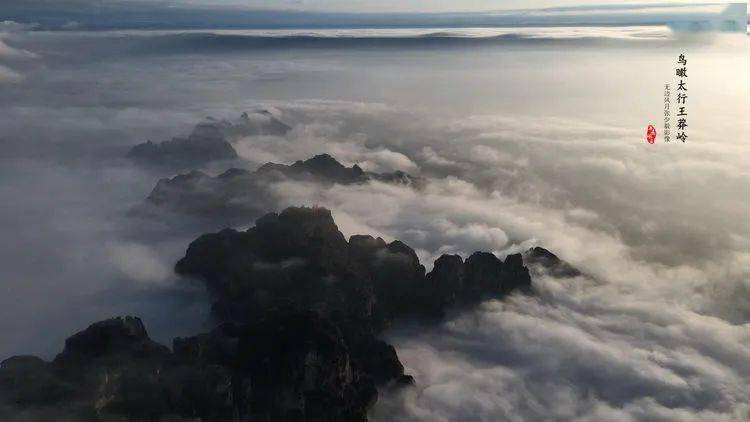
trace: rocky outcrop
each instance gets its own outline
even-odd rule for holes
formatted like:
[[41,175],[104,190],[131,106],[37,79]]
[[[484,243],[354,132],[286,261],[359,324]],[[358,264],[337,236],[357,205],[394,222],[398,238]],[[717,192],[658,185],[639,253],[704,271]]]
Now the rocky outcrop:
[[270,209],[276,208],[276,198],[269,186],[269,180],[255,177],[252,173],[234,168],[217,177],[212,177],[200,171],[195,171],[159,180],[156,185],[143,203],[131,210],[131,215],[161,220],[173,225],[178,224],[185,220],[214,228],[230,226],[240,224],[246,224]]
[[86,362],[97,361],[101,363],[107,363],[120,360],[124,361],[139,360],[159,360],[169,353],[169,349],[151,340],[148,335],[144,326],[139,318],[127,317],[106,320],[93,324],[86,329],[74,335],[66,340],[64,349],[55,359],[55,363],[65,366],[69,366]]
[[281,121],[272,113],[268,110],[262,109],[250,113],[246,112],[242,113],[240,120],[233,125],[224,121],[225,129],[229,134],[237,137],[246,136],[284,136],[293,128]]
[[519,255],[509,256],[504,262],[491,253],[476,253],[465,262],[458,256],[444,256],[437,260],[433,271],[427,274],[413,249],[399,241],[387,243],[383,239],[365,235],[354,235],[347,241],[338,229],[329,210],[321,208],[292,208],[278,214],[270,213],[258,219],[255,226],[243,232],[229,229],[201,236],[190,244],[185,255],[174,267],[179,274],[201,279],[214,299],[213,312],[220,320],[241,323],[272,315],[312,312],[325,318],[340,329],[352,359],[360,364],[365,375],[379,384],[408,384],[413,381],[406,376],[393,348],[377,338],[378,334],[396,319],[411,316],[440,316],[448,307],[458,303],[472,303],[487,297],[500,297],[516,289],[530,290],[530,276]]
[[330,182],[342,184],[361,183],[365,182],[369,179],[366,173],[357,165],[350,167],[346,167],[328,154],[321,154],[304,161],[300,160],[291,165],[287,165],[272,163],[266,163],[257,170],[257,174],[266,174],[274,172],[278,172],[290,178],[303,179],[308,179],[312,178]]
[[232,123],[226,120],[219,121],[211,118],[197,125],[187,137],[179,137],[158,143],[150,141],[136,145],[129,150],[127,157],[141,164],[182,168],[189,166],[199,166],[213,161],[237,159],[238,156],[230,141],[247,136],[257,136],[262,135],[283,136],[292,128],[282,122],[266,109],[250,113],[244,112],[237,122]]
[[182,362],[231,368],[232,376],[232,399],[235,410],[242,420],[298,421],[311,420],[342,421],[366,421],[366,410],[378,399],[374,382],[362,369],[360,363],[353,359],[339,328],[312,312],[275,317],[256,323],[242,325],[224,324],[208,335],[184,339],[175,339],[175,357]]
[[355,317],[362,316],[369,318],[372,307],[372,294],[365,289],[370,285],[362,280],[368,276],[360,268],[349,266],[347,241],[337,228],[328,210],[320,208],[290,208],[279,214],[271,213],[257,220],[256,225],[243,233],[230,229],[202,236],[190,244],[185,257],[178,261],[175,268],[179,274],[194,276],[204,280],[209,291],[216,299],[214,309],[222,319],[248,321],[270,314],[315,309],[325,316]]
[[148,165],[178,167],[197,165],[202,165],[211,161],[236,159],[238,155],[222,131],[221,126],[213,122],[198,124],[187,137],[176,138],[158,143],[150,141],[132,147],[128,152],[127,157],[139,163]]
[[192,242],[174,269],[180,274],[203,281],[214,300],[213,311],[220,324],[210,332],[174,340],[172,351],[150,339],[141,320],[130,316],[97,322],[66,340],[64,349],[51,363],[32,356],[16,356],[0,363],[0,418],[8,419],[18,412],[37,420],[65,419],[69,420],[342,421],[367,421],[367,412],[382,388],[397,388],[415,383],[398,359],[397,351],[379,337],[384,328],[398,319],[415,316],[438,318],[451,306],[473,304],[484,298],[500,298],[514,291],[531,291],[531,280],[524,260],[527,256],[538,264],[559,267],[564,263],[543,249],[508,256],[503,260],[488,252],[476,252],[464,260],[458,255],[443,255],[435,261],[432,272],[426,273],[414,250],[404,243],[358,234],[347,240],[337,227],[329,209],[291,207],[278,214],[272,212],[258,219],[255,226],[243,232],[229,229],[201,236]]
[[221,319],[242,321],[277,312],[314,310],[337,322],[355,320],[365,322],[371,329],[380,330],[396,317],[411,315],[440,315],[445,308],[459,302],[476,301],[486,297],[500,297],[514,290],[530,290],[531,279],[520,255],[509,255],[504,262],[491,253],[477,252],[463,262],[459,256],[445,256],[438,259],[432,272],[428,275],[413,249],[399,241],[387,243],[382,239],[364,235],[354,235],[347,241],[338,229],[329,210],[321,208],[289,208],[278,214],[272,213],[258,219],[255,226],[244,232],[229,229],[216,233],[204,235],[192,242],[185,255],[175,266],[177,273],[202,279],[215,299],[214,310]]
[[575,277],[582,275],[580,271],[567,262],[559,258],[554,254],[546,249],[537,246],[526,251],[523,255],[523,260],[532,265],[537,266],[554,277],[566,278]]
[[351,167],[346,167],[328,154],[320,154],[306,160],[300,160],[290,165],[267,163],[260,167],[256,173],[260,175],[270,175],[274,172],[293,179],[318,181],[330,183],[347,184],[365,183],[371,181],[378,181],[386,183],[409,186],[420,188],[425,184],[423,179],[401,171],[386,173],[365,172],[356,164]]
[[[0,402],[4,401],[6,406],[12,406],[19,410],[37,407],[51,406],[62,401],[70,400],[78,394],[75,384],[58,377],[50,364],[35,356],[14,356],[0,363]],[[0,410],[0,416],[4,415]]]
[[188,413],[183,409],[178,409],[173,403],[181,399],[177,390],[171,390],[172,372],[176,368],[170,365],[170,349],[151,341],[139,318],[125,317],[101,321],[74,335],[67,340],[63,351],[50,363],[31,357],[14,357],[0,363],[0,402],[17,413],[22,413],[31,420],[101,420],[106,415],[119,415],[125,420],[158,420],[162,415]]
[[277,208],[276,196],[270,186],[275,182],[290,180],[306,181],[327,184],[355,184],[376,181],[420,188],[425,184],[421,178],[399,172],[378,174],[363,171],[359,166],[346,167],[329,155],[322,154],[303,161],[298,161],[290,165],[267,163],[254,172],[233,168],[213,178],[199,170],[159,180],[142,205],[133,210],[135,214],[162,217],[165,213],[199,218],[224,227],[228,225],[247,224],[268,210]]
[[508,255],[503,262],[493,254],[488,252],[475,252],[464,262],[460,256],[454,255],[443,255],[435,261],[434,268],[426,277],[429,284],[429,297],[427,305],[432,312],[441,315],[448,306],[471,303],[487,298],[499,298],[515,290],[527,293],[531,291],[531,278],[520,254]]
[[499,297],[517,289],[527,291],[531,288],[531,279],[520,254],[510,255],[503,261],[489,252],[475,252],[464,263],[460,256],[443,256],[436,261],[433,271],[427,275],[413,248],[399,241],[387,243],[382,239],[364,235],[354,235],[347,241],[336,225],[329,210],[322,208],[299,208],[291,207],[279,214],[271,213],[258,219],[255,226],[243,232],[228,229],[215,233],[203,235],[190,244],[184,257],[177,262],[175,269],[178,274],[200,278],[216,300],[214,309],[221,318],[231,320],[248,320],[279,310],[315,310],[335,320],[362,319],[378,329],[394,318],[402,315],[439,313],[442,309],[459,301],[476,301],[488,296]]
[[426,275],[426,284],[431,287],[425,291],[425,294],[428,312],[435,315],[442,315],[444,310],[462,300],[465,296],[466,287],[465,280],[465,266],[462,258],[458,255],[443,255],[434,262],[432,271]]
[[[133,317],[117,318],[97,323],[67,339],[65,349],[52,363],[30,356],[13,357],[0,364],[0,401],[15,410],[42,421],[48,413],[56,420],[121,420],[178,420],[243,420],[294,421],[316,420],[335,421],[365,421],[367,409],[377,400],[376,383],[363,369],[362,363],[353,358],[339,328],[314,313],[301,313],[269,318],[250,324],[223,324],[208,334],[174,340],[174,353],[150,340],[139,319]],[[386,371],[394,372],[390,362],[382,362]],[[403,376],[403,367],[396,367],[395,372]]]

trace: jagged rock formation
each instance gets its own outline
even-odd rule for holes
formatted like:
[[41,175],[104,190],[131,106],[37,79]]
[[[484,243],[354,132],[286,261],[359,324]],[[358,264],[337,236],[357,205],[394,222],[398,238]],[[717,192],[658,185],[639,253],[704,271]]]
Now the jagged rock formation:
[[256,173],[260,175],[267,175],[276,172],[286,177],[301,180],[313,180],[330,183],[347,184],[364,183],[373,180],[389,183],[413,186],[419,188],[423,186],[424,180],[401,171],[386,173],[365,172],[356,164],[351,167],[345,167],[329,154],[320,154],[304,161],[300,160],[290,165],[267,163],[260,167]]
[[184,258],[177,262],[175,269],[180,274],[203,279],[209,291],[216,299],[214,310],[220,318],[231,320],[251,320],[269,312],[286,312],[312,309],[335,321],[361,320],[377,331],[395,317],[416,314],[427,315],[439,313],[443,308],[459,301],[475,301],[487,296],[499,297],[513,290],[530,288],[531,279],[520,254],[509,255],[504,262],[491,253],[476,252],[464,262],[457,256],[442,256],[436,263],[434,270],[427,275],[414,250],[400,241],[386,242],[382,239],[364,235],[354,235],[348,242],[338,229],[329,210],[322,208],[299,208],[291,207],[279,214],[271,213],[258,219],[255,226],[244,232],[229,229],[201,236],[191,243]]
[[576,277],[582,275],[580,271],[567,262],[559,258],[554,254],[546,249],[537,246],[526,251],[523,255],[524,261],[533,265],[537,265],[541,267],[552,276],[563,278]]
[[322,154],[303,161],[298,161],[290,165],[267,163],[254,172],[236,168],[230,169],[215,178],[199,171],[195,171],[160,180],[146,199],[146,201],[133,212],[140,214],[161,216],[165,212],[207,220],[222,226],[241,224],[246,224],[261,215],[267,210],[276,208],[276,197],[269,187],[271,183],[290,179],[332,184],[347,184],[366,183],[372,180],[420,188],[425,184],[422,179],[403,172],[381,173],[364,172],[359,166],[346,167],[329,155]]
[[132,147],[128,152],[127,157],[141,164],[182,168],[186,166],[202,165],[212,161],[231,160],[238,158],[236,151],[231,145],[230,140],[246,136],[268,135],[281,136],[285,135],[292,128],[279,120],[266,109],[251,113],[243,113],[239,120],[235,124],[225,120],[220,121],[210,118],[205,122],[198,124],[187,137],[180,137],[158,143],[149,141]]
[[190,244],[185,256],[175,266],[177,273],[202,279],[215,300],[213,310],[218,319],[228,321],[251,321],[263,316],[313,311],[340,326],[348,348],[370,377],[381,382],[408,382],[392,347],[377,340],[377,335],[396,318],[408,316],[436,317],[442,315],[446,308],[459,302],[470,303],[487,296],[500,297],[515,289],[529,289],[531,280],[520,255],[512,255],[504,261],[489,253],[475,253],[464,263],[460,257],[443,256],[439,259],[433,271],[427,275],[413,249],[399,241],[387,243],[382,239],[363,235],[352,236],[348,242],[338,229],[329,211],[322,208],[289,208],[278,214],[272,213],[258,219],[255,226],[244,232],[229,229],[201,236]]
[[216,365],[232,369],[232,403],[241,420],[300,421],[309,420],[344,421],[365,421],[367,409],[378,399],[374,381],[363,372],[361,365],[352,358],[339,328],[313,312],[280,316],[245,325],[223,324],[209,334],[185,339],[174,339],[175,358],[190,365]]
[[[232,414],[230,382],[230,373],[226,368],[185,365],[175,360],[167,347],[152,342],[139,318],[125,317],[101,321],[69,338],[63,351],[50,363],[35,357],[13,357],[0,363],[0,417],[9,419],[13,415],[21,415],[24,420],[66,420],[77,421],[100,420],[159,420],[168,415],[176,416],[174,420],[182,420],[179,416],[187,417],[221,415],[230,420]],[[193,394],[196,389],[203,389],[200,394]]]
[[192,132],[186,137],[155,143],[151,141],[136,145],[129,150],[127,157],[141,164],[164,166],[176,166],[201,165],[211,161],[236,159],[238,157],[235,150],[222,132],[220,126],[214,123],[203,123],[196,126]]
[[10,416],[9,407],[16,414],[23,413],[32,420],[117,420],[172,421],[185,420],[228,421],[237,420],[302,421],[309,420],[344,421],[365,421],[367,409],[378,399],[375,383],[352,358],[340,331],[336,326],[313,313],[302,313],[264,319],[252,324],[223,324],[210,333],[174,340],[174,353],[150,340],[140,320],[132,317],[116,318],[97,323],[67,339],[64,351],[51,362],[28,356],[13,357],[0,363],[0,406],[0,417]]
[[223,227],[240,224],[246,224],[270,208],[276,208],[276,198],[269,187],[269,180],[256,177],[251,173],[241,169],[231,169],[217,177],[212,177],[200,171],[195,171],[159,180],[144,202],[131,211],[133,215],[161,219],[168,216],[165,220],[173,225],[179,223],[185,218],[207,223],[214,227]]
[[[367,409],[377,400],[378,388],[396,388],[414,383],[400,362],[394,347],[377,338],[384,328],[397,319],[412,316],[439,318],[448,307],[459,304],[468,305],[487,297],[499,298],[513,291],[531,291],[531,278],[520,253],[501,260],[491,253],[476,252],[465,260],[456,255],[444,255],[435,261],[433,270],[426,274],[414,250],[404,243],[359,234],[346,240],[327,209],[291,207],[278,214],[272,212],[258,219],[255,226],[243,232],[229,229],[201,236],[192,242],[175,268],[179,274],[202,280],[215,300],[213,310],[220,324],[210,332],[173,340],[173,351],[151,340],[139,318],[125,317],[98,322],[67,339],[64,350],[50,363],[31,356],[16,356],[0,363],[0,419],[21,413],[32,419],[184,421],[367,421]],[[549,268],[560,268],[564,263],[548,251],[537,247],[524,255]]]
[[251,113],[245,112],[240,116],[240,121],[233,125],[227,125],[227,121],[222,121],[227,128],[228,133],[235,136],[284,136],[293,128],[286,124],[273,115],[269,110],[259,110]]

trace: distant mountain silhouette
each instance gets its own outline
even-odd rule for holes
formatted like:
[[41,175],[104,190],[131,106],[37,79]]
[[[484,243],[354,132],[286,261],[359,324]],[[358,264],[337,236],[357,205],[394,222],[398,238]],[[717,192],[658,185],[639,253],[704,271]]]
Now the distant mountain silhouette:
[[233,168],[215,177],[199,171],[194,171],[159,180],[142,205],[133,210],[135,214],[156,216],[161,218],[164,213],[193,217],[224,226],[242,224],[246,224],[271,209],[276,209],[276,194],[268,187],[270,183],[286,180],[305,181],[326,184],[361,184],[373,181],[412,187],[418,189],[422,188],[426,182],[422,178],[398,171],[389,173],[364,172],[359,166],[346,167],[328,154],[322,154],[303,161],[298,161],[290,165],[267,163],[255,171]]
[[187,137],[179,137],[158,143],[150,141],[136,145],[129,150],[127,157],[141,164],[156,166],[183,168],[190,166],[198,166],[214,161],[238,159],[238,155],[229,140],[247,136],[269,135],[276,136],[283,136],[292,128],[281,121],[266,109],[251,113],[244,112],[235,124],[225,120],[219,121],[209,117],[206,122],[198,124]]

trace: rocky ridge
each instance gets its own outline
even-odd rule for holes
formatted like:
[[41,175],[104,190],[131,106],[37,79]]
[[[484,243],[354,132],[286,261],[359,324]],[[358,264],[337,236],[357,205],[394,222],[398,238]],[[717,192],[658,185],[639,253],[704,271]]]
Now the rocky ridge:
[[191,133],[186,137],[178,137],[158,143],[150,141],[133,146],[127,153],[127,157],[140,164],[153,166],[182,168],[189,166],[203,165],[213,161],[238,159],[238,155],[230,141],[244,136],[256,136],[260,135],[283,136],[292,128],[282,122],[266,109],[250,113],[244,112],[238,121],[233,123],[226,120],[218,120],[211,118],[195,126]]
[[365,172],[356,164],[351,167],[345,167],[329,154],[320,154],[306,160],[301,160],[289,165],[273,163],[266,163],[255,171],[233,168],[215,177],[200,171],[194,171],[159,180],[144,202],[135,210],[136,214],[151,216],[161,216],[166,213],[206,220],[223,225],[248,224],[248,218],[254,218],[263,214],[266,210],[276,208],[276,198],[268,184],[286,180],[293,180],[326,184],[361,184],[373,181],[413,187],[417,189],[423,187],[425,182],[422,178],[399,171],[384,173]]
[[0,363],[0,418],[20,413],[42,421],[66,416],[71,420],[366,421],[369,407],[377,400],[378,389],[412,385],[393,347],[378,338],[385,327],[400,319],[415,317],[437,319],[453,305],[470,305],[486,298],[500,298],[514,291],[531,292],[531,278],[524,259],[556,269],[563,261],[542,248],[500,259],[488,252],[476,252],[464,260],[458,255],[442,255],[428,274],[411,247],[399,241],[390,242],[362,234],[345,239],[326,208],[292,208],[262,216],[248,231],[225,230],[204,235],[192,242],[174,270],[186,277],[202,281],[214,299],[213,311],[220,325],[210,332],[174,340],[172,351],[152,341],[138,317],[116,318],[98,322],[68,339],[62,352],[50,363],[29,355],[10,358]]

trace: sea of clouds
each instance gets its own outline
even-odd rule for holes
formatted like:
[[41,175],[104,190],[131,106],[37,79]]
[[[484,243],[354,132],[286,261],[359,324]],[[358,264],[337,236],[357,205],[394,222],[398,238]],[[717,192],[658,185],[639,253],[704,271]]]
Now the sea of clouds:
[[[491,250],[501,256],[541,244],[581,269],[585,275],[561,280],[535,269],[534,296],[487,302],[475,310],[453,314],[437,326],[403,325],[387,333],[418,387],[382,396],[372,415],[375,420],[744,420],[750,413],[750,276],[750,186],[747,107],[748,84],[742,84],[736,50],[746,39],[725,44],[641,45],[639,40],[607,47],[568,43],[564,53],[553,40],[537,46],[508,44],[427,50],[406,47],[249,49],[244,45],[219,51],[196,46],[169,51],[176,38],[150,38],[149,33],[45,33],[5,22],[0,47],[0,134],[0,197],[5,205],[0,213],[1,356],[24,353],[51,354],[60,349],[64,338],[95,320],[118,314],[139,314],[160,342],[204,327],[209,303],[200,290],[172,274],[171,267],[198,232],[165,230],[127,215],[145,198],[158,179],[172,174],[139,168],[123,158],[129,146],[147,139],[162,140],[183,134],[207,115],[230,119],[249,109],[266,108],[294,128],[285,137],[255,136],[236,140],[235,148],[250,170],[268,161],[288,163],[324,152],[369,171],[401,170],[428,178],[424,190],[378,183],[327,186],[288,180],[270,185],[276,211],[291,204],[328,206],[345,235],[364,233],[402,240],[413,247],[428,268],[439,254]],[[642,140],[647,123],[660,127],[663,83],[670,81],[677,52],[687,52],[694,89],[692,138],[687,144],[649,145]],[[215,175],[226,169],[208,166],[205,171]]]

